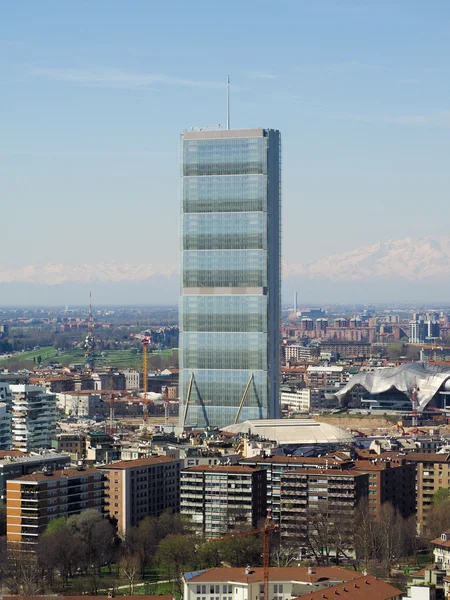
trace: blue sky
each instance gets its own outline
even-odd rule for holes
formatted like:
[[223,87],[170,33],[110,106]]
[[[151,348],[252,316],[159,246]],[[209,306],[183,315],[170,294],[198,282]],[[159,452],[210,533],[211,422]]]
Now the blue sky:
[[375,242],[412,236],[449,234],[450,76],[450,3],[446,0],[366,0],[254,0],[204,1],[98,0],[94,1],[23,0],[2,3],[0,22],[0,163],[1,239],[0,268],[63,263],[74,265],[104,262],[169,264],[178,261],[179,207],[179,134],[185,127],[225,123],[225,82],[228,72],[232,79],[231,127],[263,126],[281,129],[283,141],[283,251],[286,261],[300,263]]

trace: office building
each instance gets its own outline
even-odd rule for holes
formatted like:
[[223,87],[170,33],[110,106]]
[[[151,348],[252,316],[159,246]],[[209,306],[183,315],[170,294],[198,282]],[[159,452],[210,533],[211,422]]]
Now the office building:
[[425,342],[425,323],[423,317],[414,316],[416,317],[410,321],[409,326],[409,342],[412,344],[419,344]]
[[181,514],[187,518],[195,530],[208,538],[220,536],[225,534],[237,526],[248,525],[252,528],[261,527],[267,514],[266,491],[266,471],[245,466],[231,465],[200,465],[184,469],[181,473]]
[[85,469],[81,467],[77,469],[67,469],[56,471],[47,468],[40,472],[27,475],[7,482],[7,504],[6,525],[8,542],[21,544],[22,548],[32,550],[37,543],[39,535],[43,533],[51,520],[60,517],[68,517],[88,509],[95,509],[103,514],[105,501],[104,478],[102,472],[96,469]]
[[44,387],[25,384],[10,385],[12,396],[12,447],[25,452],[51,447],[51,440],[56,431],[56,395],[48,393]]
[[179,512],[180,504],[180,473],[184,461],[163,456],[153,456],[151,457],[113,463],[103,466],[102,470],[105,474],[107,482],[108,508],[110,516],[117,519],[119,532],[125,534],[130,527],[134,527],[143,519],[148,516],[158,516],[164,511],[168,509]]
[[182,166],[182,266],[180,312],[180,425],[197,427],[229,425],[237,420],[279,418],[280,241],[280,135],[278,131],[265,129],[244,130],[204,130],[184,132],[181,138]]

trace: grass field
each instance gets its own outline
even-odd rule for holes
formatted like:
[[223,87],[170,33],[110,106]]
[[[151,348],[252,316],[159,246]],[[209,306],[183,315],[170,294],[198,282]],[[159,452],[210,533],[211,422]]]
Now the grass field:
[[[46,347],[41,349],[15,354],[11,359],[8,356],[0,357],[0,363],[10,361],[24,363],[24,366],[40,356],[42,360],[41,365],[46,366],[52,363],[57,362],[65,366],[72,363],[80,363],[84,364],[86,360],[84,350],[76,350],[68,352],[59,352],[53,347]],[[142,368],[142,354],[136,354],[129,350],[114,350],[99,352],[96,357],[96,363],[97,367],[113,366],[119,369],[132,368]],[[176,358],[178,349],[165,349],[163,350],[149,353],[150,363],[152,356],[159,356],[164,359]]]

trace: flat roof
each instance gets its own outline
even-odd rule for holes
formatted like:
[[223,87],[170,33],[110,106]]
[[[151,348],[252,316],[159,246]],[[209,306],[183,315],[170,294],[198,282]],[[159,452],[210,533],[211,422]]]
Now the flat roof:
[[11,483],[32,482],[39,482],[47,480],[52,480],[69,478],[74,477],[81,477],[86,475],[101,474],[103,473],[97,468],[81,469],[81,470],[70,468],[62,470],[56,470],[50,473],[38,472],[19,477],[8,481],[7,484]]
[[182,136],[184,140],[213,139],[245,138],[246,137],[264,137],[265,130],[261,128],[249,129],[221,129],[195,128],[195,130],[190,130],[183,132]]
[[170,457],[164,456],[153,456],[149,457],[126,461],[120,461],[106,464],[101,466],[101,470],[110,470],[129,469],[142,467],[155,465],[160,464],[177,462],[181,462],[181,459],[175,459]]
[[200,472],[223,473],[250,474],[260,471],[260,469],[257,469],[246,466],[236,465],[195,465],[197,466],[188,467],[182,470],[182,472]]

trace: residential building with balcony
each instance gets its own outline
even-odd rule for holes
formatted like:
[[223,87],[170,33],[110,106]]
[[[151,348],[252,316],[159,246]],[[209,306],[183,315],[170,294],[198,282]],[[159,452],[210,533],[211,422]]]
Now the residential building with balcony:
[[0,450],[6,450],[10,448],[12,443],[11,432],[11,419],[10,412],[6,403],[4,402],[0,402]]
[[256,528],[262,524],[267,514],[266,489],[266,471],[245,466],[231,465],[201,465],[184,469],[181,473],[181,514],[190,520],[194,529],[209,538],[219,536],[231,530],[237,525],[248,524],[251,528]]
[[365,460],[356,460],[354,463],[354,469],[361,473],[367,473],[369,478],[368,503],[369,511],[377,517],[381,517],[381,509],[384,503],[390,503],[405,519],[416,513],[416,465],[407,461],[405,457],[393,461]]
[[271,510],[272,520],[276,523],[280,523],[281,491],[281,485],[283,474],[294,469],[307,468],[315,469],[319,468],[334,469],[342,470],[351,468],[354,464],[348,457],[314,457],[292,456],[272,456],[268,457],[258,456],[240,460],[239,465],[260,469],[264,469],[267,473],[267,508]]
[[5,451],[0,451],[0,502],[6,503],[6,484],[8,480],[18,478],[40,470],[45,467],[49,470],[56,470],[64,468],[70,464],[70,456],[57,454],[53,452],[49,451],[42,454],[26,454],[16,450],[9,450]]
[[134,527],[143,519],[148,516],[158,516],[167,509],[178,512],[180,508],[180,472],[183,466],[183,460],[162,456],[153,456],[134,460],[115,462],[101,467],[106,477],[107,508],[111,517],[117,518],[118,524],[118,529],[124,535],[130,527]]
[[105,502],[104,476],[102,472],[96,469],[66,469],[59,471],[46,470],[21,477],[7,482],[7,503],[6,520],[7,542],[20,544],[22,549],[33,550],[37,544],[39,536],[43,533],[51,520],[60,517],[68,517],[88,509],[94,509],[104,514]]
[[56,394],[48,393],[44,387],[23,384],[10,385],[12,396],[12,447],[25,452],[51,447],[51,440],[56,431]]
[[346,537],[350,548],[354,526],[355,508],[361,500],[367,498],[369,487],[367,474],[350,471],[342,471],[335,469],[299,469],[282,474],[281,483],[280,530],[282,537],[295,540],[299,547],[309,548],[312,538],[317,537],[319,542],[324,519],[328,526],[339,527],[341,543],[344,549]]

